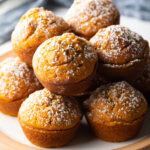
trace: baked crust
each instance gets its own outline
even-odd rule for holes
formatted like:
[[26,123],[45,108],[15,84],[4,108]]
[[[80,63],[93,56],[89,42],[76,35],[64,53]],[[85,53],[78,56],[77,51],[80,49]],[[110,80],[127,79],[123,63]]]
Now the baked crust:
[[70,30],[70,28],[68,24],[60,17],[56,16],[53,12],[46,10],[43,8],[33,8],[28,11],[25,14],[20,20],[18,24],[16,26],[14,32],[13,30],[11,41],[12,39],[12,46],[17,55],[25,62],[30,66],[32,66],[32,58],[38,46],[46,40],[52,37],[57,35],[61,35],[62,33]]
[[65,18],[66,20],[73,29],[75,33],[88,39],[89,39],[96,34],[96,33],[100,28],[104,28],[111,25],[119,24],[120,20],[120,16],[119,12],[116,7],[111,0],[76,0],[71,7],[67,13]]
[[26,63],[22,62],[18,57],[11,57],[6,59],[0,63],[0,100],[5,102],[9,102],[21,99],[26,97],[31,93],[42,88],[41,84],[39,82],[34,74],[33,70],[29,67],[28,67]]
[[78,124],[75,126],[69,129],[63,130],[57,130],[55,131],[51,130],[47,130],[34,128],[30,126],[28,126],[19,121],[22,128],[24,132],[24,133],[29,141],[33,144],[41,147],[53,147],[53,148],[57,147],[61,147],[70,143],[75,136],[79,127],[79,124]]
[[139,132],[142,126],[146,116],[145,115],[140,118],[130,123],[108,122],[110,123],[98,122],[94,122],[89,118],[87,118],[88,122],[90,125],[93,131],[97,137],[105,141],[114,142],[120,142],[125,141],[131,139],[131,138],[136,136]]
[[82,115],[80,108],[75,98],[71,97],[67,97],[59,95],[54,94],[47,90],[48,89],[45,89],[35,92],[28,97],[22,104],[19,111],[18,118],[21,126],[25,134],[29,141],[30,141],[34,144],[43,147],[60,147],[67,144],[72,140],[76,133],[79,126]]
[[67,85],[67,83],[63,84],[50,83],[50,82],[48,83],[44,81],[40,80],[40,78],[38,78],[45,87],[45,88],[50,89],[50,91],[54,93],[63,95],[68,96],[79,96],[84,95],[89,93],[88,89],[87,91],[84,91],[90,87],[88,86],[93,84],[93,79],[96,73],[96,69],[94,69],[94,71],[90,76],[83,80],[76,83],[71,83],[73,84],[68,83]]
[[97,51],[99,55],[99,69],[103,75],[113,80],[126,80],[128,81],[135,80],[143,73],[149,49],[148,42],[144,40],[141,36],[125,27],[118,25],[114,25],[109,27],[105,28],[99,30],[95,36],[90,40],[92,44],[96,46],[97,47]]
[[106,77],[111,81],[120,81],[125,80],[129,82],[129,83],[133,82],[143,74],[143,68],[145,68],[145,59],[140,59],[142,60],[137,59],[137,60],[132,61],[124,65],[119,65],[105,64],[99,63],[99,74],[104,76]]
[[91,46],[91,44],[86,40],[77,36],[76,36],[72,33],[66,33],[61,36],[56,36],[44,42],[38,49],[35,54],[33,58],[33,65],[34,71],[38,79],[40,80],[44,87],[45,87],[49,90],[57,94],[73,96],[84,91],[85,90],[90,86],[91,82],[92,79],[95,73],[97,64],[97,55],[95,51],[95,47]]
[[[133,137],[135,135],[142,125],[146,114],[148,110],[148,106],[146,101],[143,95],[126,82],[122,81],[123,82],[112,83],[105,85],[104,85],[97,89],[93,93],[88,100],[84,102],[87,120],[88,120],[96,135],[104,140],[113,141],[123,141]],[[126,132],[128,130],[132,132],[126,133]]]
[[11,115],[16,116],[22,101],[30,94],[33,92],[42,88],[41,84],[39,82],[34,74],[32,69],[30,68],[23,62],[17,57],[16,58],[12,57],[6,59],[0,63],[0,105],[0,111],[7,114]]
[[80,120],[82,116],[78,102],[72,97],[67,97],[59,95],[52,93],[46,89],[45,89],[34,92],[30,95],[22,104],[19,111],[19,117],[20,121],[26,125],[41,129],[50,130],[63,130],[68,129],[73,127],[80,122]]
[[17,116],[18,114],[19,109],[22,103],[25,99],[24,97],[23,99],[15,100],[17,101],[5,102],[0,100],[0,112],[1,112],[7,115],[13,116]]

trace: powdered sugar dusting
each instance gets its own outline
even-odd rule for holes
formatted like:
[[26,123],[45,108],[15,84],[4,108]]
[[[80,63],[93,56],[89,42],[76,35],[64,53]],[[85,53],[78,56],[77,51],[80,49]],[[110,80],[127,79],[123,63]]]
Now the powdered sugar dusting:
[[113,60],[116,65],[119,58],[125,59],[124,60],[125,62],[123,63],[126,63],[131,60],[137,59],[142,57],[142,58],[144,57],[145,49],[145,43],[142,37],[136,33],[130,30],[129,29],[129,28],[121,26],[122,25],[113,25],[103,29],[100,29],[96,35],[90,40],[93,44],[97,46],[100,57],[105,57],[106,62],[109,59],[111,63]]
[[17,58],[8,58],[4,60],[4,61],[0,63],[0,91],[1,99],[14,100],[16,100],[20,98],[25,98],[22,96],[28,96],[27,93],[29,94],[30,93],[34,90],[36,89],[40,89],[41,86],[39,82],[35,76],[32,69],[28,67],[26,63],[22,62],[19,58],[15,57]]
[[19,114],[20,117],[23,122],[28,122],[30,125],[39,127],[43,128],[47,127],[49,129],[53,129],[55,128],[57,130],[59,126],[59,129],[64,128],[66,128],[72,124],[80,122],[81,114],[79,107],[77,103],[73,98],[65,97],[58,95],[56,95],[45,89],[44,90],[38,91],[30,95],[28,99],[26,99],[25,103],[24,101],[20,109]]
[[68,24],[63,20],[63,18],[56,16],[53,12],[46,10],[43,8],[33,8],[31,9],[25,13],[25,14],[20,20],[16,27],[13,33],[12,39],[14,43],[25,40],[30,40],[30,38],[34,40],[37,44],[42,42],[49,38],[54,36],[56,35],[60,35],[64,32],[68,30],[69,28]]
[[[91,44],[87,41],[86,40],[74,35],[73,33],[65,33],[61,36],[56,36],[48,40],[41,45],[37,50],[34,56],[33,61],[33,65],[34,69],[37,61],[39,65],[38,69],[43,69],[43,65],[41,64],[44,64],[44,71],[47,72],[53,72],[51,71],[55,69],[55,71],[53,71],[55,78],[56,76],[55,80],[59,80],[59,76],[67,80],[71,78],[71,79],[75,79],[75,77],[79,76],[82,71],[86,74],[83,75],[85,79],[95,69],[95,65],[97,61],[97,55],[95,51],[95,47],[91,46]],[[91,66],[89,69],[89,64],[91,64]],[[42,61],[41,57],[42,58],[44,59]]]
[[86,32],[90,32],[94,35],[100,28],[105,27],[114,23],[115,23],[117,17],[119,17],[119,13],[117,9],[111,0],[75,0],[72,6],[66,15],[66,20],[69,22],[70,26],[71,24],[76,31],[82,34],[86,34]]
[[125,81],[121,81],[123,82],[120,82],[109,84],[102,86],[95,91],[90,97],[88,101],[86,102],[88,105],[90,111],[89,114],[92,115],[92,111],[95,111],[95,109],[98,113],[100,118],[102,118],[106,115],[109,116],[110,120],[117,120],[132,121],[136,119],[137,119],[138,114],[142,116],[147,110],[147,103],[144,97],[140,92],[136,90],[126,82]]

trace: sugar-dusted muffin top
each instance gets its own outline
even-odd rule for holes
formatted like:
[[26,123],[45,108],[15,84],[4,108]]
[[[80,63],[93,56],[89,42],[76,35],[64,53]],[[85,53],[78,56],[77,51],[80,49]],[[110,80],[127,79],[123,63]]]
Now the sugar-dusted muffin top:
[[64,34],[60,36],[56,36],[46,41],[41,45],[40,45],[35,54],[33,58],[33,66],[36,76],[41,80],[54,83],[61,84],[71,83],[75,83],[87,78],[88,77],[94,72],[96,66],[97,60],[97,55],[95,51],[95,47],[91,46],[91,44],[86,40],[77,36],[72,33],[64,33]]
[[[12,44],[13,48],[17,54],[19,54],[23,60],[24,59],[24,55],[27,55],[32,58],[33,55],[38,46],[46,40],[52,37],[57,35],[61,35],[62,33],[67,31],[69,30],[69,26],[63,19],[63,18],[56,16],[53,12],[46,10],[43,8],[33,8],[29,10],[25,13],[25,14],[20,20],[16,26],[12,34]],[[32,59],[30,60],[26,60],[29,58],[27,58],[23,61],[25,61],[31,65]],[[19,53],[23,53],[22,55]],[[29,51],[29,55],[28,53]]]
[[[34,42],[40,43],[47,39],[56,35],[60,35],[61,34],[65,31],[69,29],[69,27],[67,23],[60,17],[56,16],[53,12],[46,10],[43,8],[33,8],[29,10],[28,10],[22,18],[21,18],[14,31],[12,37],[13,43],[16,40],[18,40],[18,42],[16,41],[16,45],[20,40],[20,42],[24,42],[22,44],[29,43],[26,41],[31,41],[31,39],[35,41]],[[34,44],[33,42],[32,44]]]
[[19,117],[20,121],[26,125],[28,125],[37,128],[52,130],[61,130],[68,129],[73,127],[79,123],[82,116],[79,106],[76,100],[72,97],[65,97],[58,95],[56,95],[52,93],[46,89],[42,89],[44,90],[37,91],[29,96],[23,103],[19,111]]
[[42,88],[41,84],[39,82],[34,74],[33,70],[27,66],[27,64],[23,62],[17,57],[15,58],[11,57],[6,59],[0,63],[0,101],[4,101],[8,102],[17,100],[25,98],[31,93]]
[[113,25],[106,28],[100,29],[94,37],[90,40],[92,44],[96,46],[99,54],[99,57],[103,63],[110,64],[114,64],[119,65],[126,64],[126,63],[140,59],[144,59],[145,55],[148,53],[149,45],[148,47],[148,42],[144,40],[141,36],[134,32],[129,29],[129,28],[121,26],[122,25]]
[[75,0],[73,4],[67,13],[65,18],[67,21],[69,23],[76,33],[87,38],[90,38],[101,28],[109,26],[113,24],[119,24],[120,15],[116,7],[111,0]]
[[121,82],[113,83],[102,86],[95,91],[85,103],[85,104],[88,108],[87,115],[93,119],[94,121],[111,122],[123,122],[128,123],[132,122],[146,114],[148,107],[147,103],[143,95],[138,91],[126,82],[124,81]]

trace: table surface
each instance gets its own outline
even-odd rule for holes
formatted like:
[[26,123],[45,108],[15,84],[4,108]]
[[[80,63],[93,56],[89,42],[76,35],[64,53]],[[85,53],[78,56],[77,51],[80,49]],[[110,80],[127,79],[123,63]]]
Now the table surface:
[[[89,134],[88,127],[86,124],[85,120],[82,121],[82,125],[81,126],[80,131],[76,138],[69,146],[60,149],[62,149],[86,149],[90,150],[99,149],[97,148],[102,149],[109,150],[115,148],[121,147],[129,144],[134,143],[140,140],[145,137],[150,136],[150,130],[149,126],[150,122],[150,117],[149,117],[148,117],[141,132],[140,133],[135,139],[129,141],[118,143],[111,143],[102,141]],[[0,131],[4,133],[15,140],[28,145],[33,146],[33,145],[29,143],[27,139],[25,137],[17,121],[17,118],[6,116],[0,113]],[[150,22],[141,21],[136,19],[125,17],[122,16],[121,19],[121,25],[129,27],[132,30],[140,34],[147,40],[150,42]],[[9,42],[2,45],[0,47],[0,55],[4,54],[5,53],[11,49],[11,43]],[[60,10],[56,10],[56,14],[62,16],[64,16],[66,9],[58,9]],[[150,116],[150,112],[149,115]]]

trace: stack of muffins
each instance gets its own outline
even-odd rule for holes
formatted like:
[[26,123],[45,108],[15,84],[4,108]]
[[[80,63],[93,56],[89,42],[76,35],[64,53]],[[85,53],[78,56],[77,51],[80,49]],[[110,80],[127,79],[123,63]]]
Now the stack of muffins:
[[[65,19],[57,16],[52,12],[41,8],[35,8],[31,9],[22,17],[12,33],[12,43],[13,49],[18,57],[8,58],[0,63],[0,111],[8,115],[17,116],[20,124],[27,138],[34,144],[43,147],[60,147],[69,143],[77,132],[84,113],[88,122],[96,136],[103,140],[117,142],[128,140],[136,135],[139,131],[145,119],[148,109],[148,104],[141,91],[148,97],[150,89],[150,64],[149,47],[148,42],[136,33],[125,27],[119,25],[120,16],[118,10],[111,0],[75,0],[73,4],[67,13]],[[80,110],[83,106],[83,111]]]

